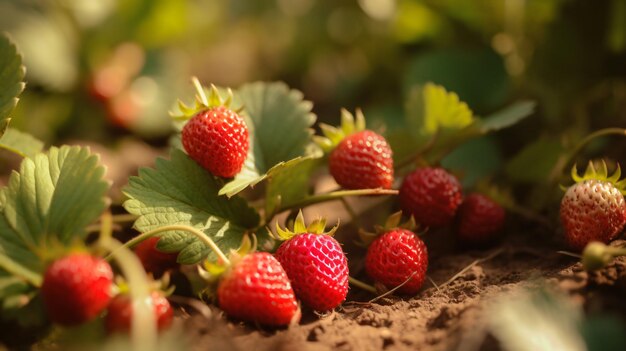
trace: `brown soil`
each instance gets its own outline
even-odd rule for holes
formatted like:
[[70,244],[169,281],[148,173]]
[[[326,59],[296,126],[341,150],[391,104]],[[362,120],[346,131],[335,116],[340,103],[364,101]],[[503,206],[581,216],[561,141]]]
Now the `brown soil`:
[[[385,297],[373,303],[366,302],[373,297],[353,288],[346,303],[332,313],[317,315],[305,310],[302,323],[280,330],[267,330],[260,327],[229,320],[216,308],[211,307],[212,315],[207,318],[191,311],[182,315],[184,328],[191,337],[191,350],[436,350],[499,350],[498,342],[484,329],[483,316],[485,302],[520,288],[546,284],[566,292],[574,302],[581,303],[587,312],[618,312],[622,319],[626,314],[626,305],[620,302],[626,288],[626,259],[618,259],[599,273],[587,274],[575,258],[556,253],[556,246],[551,247],[550,240],[540,240],[523,235],[506,237],[507,244],[483,250],[460,251],[452,245],[450,233],[431,233],[425,238],[431,253],[431,261],[428,272],[429,276],[439,287],[427,281],[420,294],[414,297]],[[350,248],[352,272],[359,277],[361,262],[354,262],[363,253]],[[448,280],[463,270],[453,282]]]

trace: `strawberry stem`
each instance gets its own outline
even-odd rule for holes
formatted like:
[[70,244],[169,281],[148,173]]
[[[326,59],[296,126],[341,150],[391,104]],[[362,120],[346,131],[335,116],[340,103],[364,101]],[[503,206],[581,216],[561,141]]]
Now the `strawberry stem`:
[[372,293],[377,294],[378,293],[375,287],[373,287],[373,286],[356,279],[349,275],[348,280],[349,278],[349,283],[357,287]]
[[290,204],[283,205],[275,212],[278,213],[290,210],[300,208],[319,203],[336,200],[339,200],[347,196],[376,195],[397,195],[399,190],[377,188],[375,189],[342,190],[329,192],[329,193],[318,194],[310,196]]
[[[130,250],[122,244],[105,233],[98,242],[99,246],[109,251],[111,256],[116,260],[128,284],[131,298],[133,302],[132,306],[131,339],[133,350],[152,350],[156,349],[157,331],[157,326],[153,306],[150,301],[151,292],[149,283],[144,269],[137,256]],[[111,228],[112,221],[110,215],[102,216],[103,228]]]
[[568,153],[557,161],[550,175],[550,179],[555,182],[562,175],[564,170],[571,164],[575,156],[588,144],[595,139],[603,136],[612,135],[619,135],[626,136],[626,129],[618,128],[607,128],[598,130],[588,135],[581,141]]
[[130,240],[124,244],[125,247],[132,248],[148,238],[152,237],[164,232],[171,231],[183,231],[192,234],[211,249],[226,266],[230,265],[230,260],[226,256],[219,248],[212,239],[203,232],[193,227],[184,225],[169,225],[167,226],[163,226],[141,234]]

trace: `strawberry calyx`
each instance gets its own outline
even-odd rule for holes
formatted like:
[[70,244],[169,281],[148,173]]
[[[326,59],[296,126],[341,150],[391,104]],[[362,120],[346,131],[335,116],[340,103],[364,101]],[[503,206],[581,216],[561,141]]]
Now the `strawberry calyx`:
[[[200,82],[197,77],[192,77],[192,82],[195,88],[196,92],[194,104],[193,106],[187,106],[182,100],[178,99],[178,107],[181,113],[170,112],[170,114],[175,120],[182,121],[188,120],[199,113],[216,107],[223,106],[229,108],[233,98],[233,93],[231,89],[227,88],[227,95],[226,100],[222,98],[217,88],[214,84],[211,84],[208,97],[205,92],[205,89]],[[240,112],[238,110],[234,112]]]
[[[175,286],[170,284],[170,276],[169,272],[165,272],[163,276],[158,279],[154,279],[149,273],[148,278],[149,291],[153,292],[159,292],[166,297],[172,295],[175,289]],[[130,289],[129,285],[125,279],[121,276],[116,276],[115,283],[113,287],[114,293],[113,295],[125,295],[130,293]]]
[[398,211],[390,215],[386,220],[384,225],[374,225],[374,232],[369,232],[363,229],[359,229],[359,237],[363,246],[368,246],[372,242],[379,236],[383,234],[392,230],[399,229],[405,229],[414,232],[418,229],[419,226],[412,215],[405,223],[401,223],[402,215],[402,211]]
[[306,233],[320,235],[326,235],[333,236],[339,225],[339,220],[336,225],[328,231],[325,231],[326,223],[326,219],[321,217],[314,220],[307,225],[306,226],[302,211],[300,210],[293,224],[293,229],[281,228],[277,221],[276,226],[276,231],[275,233],[269,230],[271,236],[276,239],[281,241],[285,241],[290,239],[297,235]]
[[577,166],[575,165],[572,167],[571,174],[572,179],[577,183],[579,183],[588,180],[595,180],[612,183],[623,195],[626,195],[626,179],[620,179],[621,175],[621,168],[619,164],[617,164],[615,172],[609,177],[606,163],[603,159],[598,170],[592,161],[589,162],[587,168],[582,176],[578,174]]
[[249,235],[245,234],[239,247],[237,250],[231,250],[228,256],[230,262],[224,262],[220,260],[216,262],[212,262],[207,259],[200,265],[198,265],[198,273],[202,279],[209,283],[215,283],[234,266],[245,256],[255,252],[257,247],[257,240],[255,235]]
[[341,123],[339,127],[332,126],[324,123],[319,124],[324,136],[313,136],[314,141],[323,151],[327,153],[333,150],[345,137],[365,130],[366,124],[362,110],[357,108],[354,115],[347,110],[342,108],[341,111]]

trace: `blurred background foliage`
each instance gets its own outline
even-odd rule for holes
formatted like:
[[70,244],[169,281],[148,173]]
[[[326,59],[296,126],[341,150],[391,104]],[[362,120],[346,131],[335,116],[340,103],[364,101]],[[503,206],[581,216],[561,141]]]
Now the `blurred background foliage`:
[[[53,145],[75,139],[87,140],[113,147],[122,136],[137,137],[157,146],[164,145],[172,131],[168,113],[177,97],[191,97],[190,75],[197,75],[203,82],[236,87],[250,80],[281,80],[304,93],[306,98],[315,102],[314,111],[322,121],[337,123],[340,107],[362,107],[371,127],[386,131],[391,138],[402,126],[406,97],[412,86],[432,81],[458,93],[476,114],[483,117],[518,99],[529,98],[538,101],[537,113],[514,128],[472,141],[458,148],[442,163],[467,175],[469,184],[486,175],[500,174],[520,184],[544,181],[560,155],[592,130],[607,126],[626,126],[626,0],[317,0],[226,1],[219,0],[0,0],[0,29],[11,34],[25,57],[28,86],[11,124]],[[587,150],[588,157],[605,150],[602,138]],[[626,146],[613,138],[609,141],[617,146]]]

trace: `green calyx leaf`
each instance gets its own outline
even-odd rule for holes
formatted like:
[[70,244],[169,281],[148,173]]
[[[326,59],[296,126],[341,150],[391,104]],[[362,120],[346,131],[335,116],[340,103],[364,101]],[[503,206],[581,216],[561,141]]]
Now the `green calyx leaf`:
[[91,154],[88,148],[64,146],[60,148],[53,147],[46,153],[41,153],[23,160],[19,171],[12,174],[6,187],[0,189],[0,269],[27,281],[36,287],[40,284],[47,258],[61,250],[67,251],[85,238],[87,234],[85,227],[92,222],[106,209],[108,202],[106,195],[110,184],[103,179],[105,168],[99,164],[98,156]]
[[18,98],[24,89],[25,85],[23,81],[25,73],[25,69],[22,63],[22,58],[18,52],[14,44],[5,33],[0,33],[0,137],[3,135],[9,124],[11,113],[17,104],[19,99]]
[[369,232],[362,229],[359,230],[359,237],[363,246],[368,246],[372,242],[379,236],[385,233],[395,229],[405,229],[414,232],[417,230],[418,226],[413,216],[412,216],[405,222],[401,224],[402,215],[402,211],[398,211],[390,215],[386,220],[384,226],[376,225],[374,227],[376,232]]
[[227,89],[228,95],[225,100],[222,99],[216,86],[211,84],[208,97],[205,92],[205,88],[202,86],[197,77],[192,77],[192,82],[196,90],[196,94],[194,104],[193,106],[188,106],[180,100],[178,100],[178,107],[181,113],[169,112],[175,120],[185,121],[191,118],[200,112],[216,107],[221,106],[229,107],[233,99],[233,94],[230,88]]
[[575,165],[572,167],[571,174],[573,180],[577,183],[587,180],[595,180],[608,182],[614,185],[622,194],[626,195],[626,179],[620,180],[621,174],[621,168],[618,163],[616,169],[613,174],[609,176],[607,166],[605,161],[602,159],[599,165],[599,169],[596,169],[596,167],[592,161],[589,162],[587,167],[583,175],[581,177],[578,173],[577,166]]
[[[245,199],[235,196],[230,198],[218,196],[218,192],[222,185],[222,180],[211,175],[179,149],[173,149],[169,160],[157,159],[155,169],[140,169],[138,177],[132,177],[124,192],[129,198],[123,205],[129,213],[139,216],[133,227],[142,232],[147,232],[167,225],[181,225],[193,227],[210,237],[224,253],[239,247],[245,233],[251,232],[259,225],[260,217],[256,210],[248,205]],[[210,254],[210,258],[215,258],[210,248],[195,236],[183,230],[173,230],[164,232],[159,241],[159,248],[168,252],[180,251],[178,262],[184,264],[193,264],[199,262]]]
[[326,235],[333,236],[337,229],[339,225],[339,220],[337,223],[332,229],[325,233],[326,222],[326,218],[319,218],[314,220],[307,226],[305,223],[304,217],[302,211],[300,210],[294,222],[292,231],[286,228],[282,229],[279,225],[277,221],[276,226],[276,232],[271,235],[278,240],[288,240],[297,235],[307,233],[311,234]]
[[320,123],[320,127],[324,136],[314,136],[313,139],[318,146],[327,153],[331,151],[346,137],[352,134],[365,130],[366,124],[362,110],[357,108],[354,115],[345,109],[341,108],[341,123],[339,127],[335,127],[324,123]]

